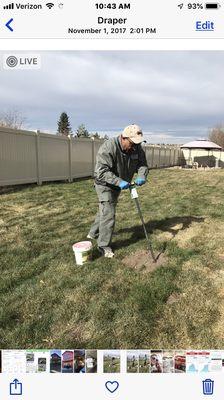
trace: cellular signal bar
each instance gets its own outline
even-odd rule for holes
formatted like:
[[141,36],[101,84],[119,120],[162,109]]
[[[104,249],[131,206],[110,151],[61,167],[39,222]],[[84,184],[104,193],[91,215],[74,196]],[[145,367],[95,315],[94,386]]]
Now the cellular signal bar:
[[3,9],[10,9],[10,10],[14,9],[14,3],[11,3],[3,7]]

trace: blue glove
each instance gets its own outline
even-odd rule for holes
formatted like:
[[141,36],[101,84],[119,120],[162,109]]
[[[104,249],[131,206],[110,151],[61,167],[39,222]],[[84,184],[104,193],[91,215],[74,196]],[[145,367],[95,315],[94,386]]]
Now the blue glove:
[[130,187],[130,183],[129,183],[125,181],[121,181],[119,184],[119,186],[121,190],[128,189]]
[[135,183],[137,186],[141,186],[146,183],[146,180],[143,178],[136,178]]

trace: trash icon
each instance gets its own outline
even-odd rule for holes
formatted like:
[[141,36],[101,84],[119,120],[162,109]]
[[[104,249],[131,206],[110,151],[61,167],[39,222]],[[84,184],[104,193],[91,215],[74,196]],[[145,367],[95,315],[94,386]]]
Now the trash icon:
[[214,387],[214,381],[210,379],[205,379],[207,380],[202,381],[203,385],[203,394],[206,395],[213,395]]

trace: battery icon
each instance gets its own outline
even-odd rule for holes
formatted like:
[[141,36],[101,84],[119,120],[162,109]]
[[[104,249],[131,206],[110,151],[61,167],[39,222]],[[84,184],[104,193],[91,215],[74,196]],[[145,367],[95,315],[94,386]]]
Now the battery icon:
[[206,3],[205,6],[206,9],[217,9],[221,6],[217,3]]

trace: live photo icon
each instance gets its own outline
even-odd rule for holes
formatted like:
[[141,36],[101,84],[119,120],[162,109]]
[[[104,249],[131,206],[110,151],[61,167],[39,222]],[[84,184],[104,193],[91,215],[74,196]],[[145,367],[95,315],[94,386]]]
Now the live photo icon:
[[213,395],[214,387],[214,381],[210,380],[212,379],[207,379],[202,382],[203,384],[203,394],[206,395]]
[[22,395],[22,383],[20,383],[18,379],[14,379],[14,381],[10,383],[10,395]]

